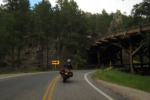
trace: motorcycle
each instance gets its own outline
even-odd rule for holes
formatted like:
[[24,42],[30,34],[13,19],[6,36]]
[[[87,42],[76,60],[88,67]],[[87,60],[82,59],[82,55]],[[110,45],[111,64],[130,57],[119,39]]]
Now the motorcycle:
[[61,76],[63,80],[63,82],[66,82],[67,79],[70,79],[70,77],[73,77],[73,72],[71,72],[68,68],[66,69],[61,69],[60,72]]

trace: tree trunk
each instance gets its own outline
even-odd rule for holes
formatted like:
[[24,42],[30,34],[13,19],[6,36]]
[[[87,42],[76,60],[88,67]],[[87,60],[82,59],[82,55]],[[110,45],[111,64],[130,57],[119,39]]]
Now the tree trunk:
[[59,57],[59,53],[60,41],[60,35],[59,33],[58,40],[58,47],[57,54]]
[[39,36],[39,46],[38,59],[40,64],[41,64],[40,60],[41,52],[41,38]]
[[[73,29],[72,28],[73,28],[71,24],[71,34],[73,33]],[[72,52],[73,48],[74,47],[70,47],[69,51],[70,49],[70,52]],[[71,42],[72,40],[72,35],[70,38]],[[69,58],[71,59],[71,54]]]
[[98,47],[98,69],[100,66],[100,47]]
[[19,37],[19,44],[18,51],[18,55],[17,66],[19,69],[20,57],[20,47],[21,41],[21,37]]
[[12,46],[12,69],[16,68],[14,66],[14,46]]
[[43,40],[42,38],[41,44],[42,48],[41,49],[41,66],[42,70],[44,70],[43,63]]
[[20,57],[20,45],[18,48],[18,57],[17,66],[19,69]]
[[34,40],[34,36],[33,34],[32,43],[32,50],[33,48],[33,44]]
[[[47,71],[48,69],[48,63],[49,55],[48,52],[49,54],[48,49],[48,38],[47,41]],[[47,37],[48,37],[48,36],[47,35]]]

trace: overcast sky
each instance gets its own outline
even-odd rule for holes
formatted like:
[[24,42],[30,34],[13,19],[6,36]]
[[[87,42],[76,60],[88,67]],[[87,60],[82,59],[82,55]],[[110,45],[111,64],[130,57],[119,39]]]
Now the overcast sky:
[[[80,9],[87,12],[96,13],[102,13],[100,12],[104,9],[109,13],[118,11],[117,10],[117,9],[121,11],[122,13],[125,12],[128,14],[126,15],[130,15],[131,13],[131,9],[132,11],[133,5],[134,5],[143,1],[144,0],[73,0],[76,1]],[[30,0],[30,3],[32,7],[34,4],[39,2],[40,1],[42,0]],[[54,2],[57,0],[49,0],[53,7],[54,6],[55,6],[56,3]],[[3,0],[0,0],[0,4],[2,1]]]

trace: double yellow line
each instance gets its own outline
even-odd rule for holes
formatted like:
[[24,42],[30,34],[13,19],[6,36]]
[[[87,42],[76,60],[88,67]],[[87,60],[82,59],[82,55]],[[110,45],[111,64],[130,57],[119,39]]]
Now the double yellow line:
[[[47,95],[49,91],[50,91],[48,98],[48,100],[51,100],[53,91],[56,83],[57,81],[61,76],[60,75],[58,76],[52,80],[52,81],[49,85],[44,95],[42,100],[46,100]],[[52,89],[50,89],[50,88],[51,88]]]

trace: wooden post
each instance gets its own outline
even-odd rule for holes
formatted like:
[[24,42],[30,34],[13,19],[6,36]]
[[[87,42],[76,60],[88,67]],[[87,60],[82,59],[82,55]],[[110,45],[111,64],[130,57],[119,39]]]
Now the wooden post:
[[112,67],[112,61],[110,61],[110,67]]
[[143,56],[144,56],[142,52],[144,51],[142,50],[140,50],[140,60],[142,71],[143,69]]
[[148,51],[149,55],[148,54],[149,57],[149,69],[150,67],[150,46],[148,46],[148,49],[149,53]]
[[[122,48],[120,48],[120,52],[119,56],[120,58],[121,66],[121,68],[123,63],[122,54]],[[121,41],[119,41],[119,44],[121,44]],[[126,33],[127,33],[127,28],[125,32]],[[127,34],[125,34],[125,35],[126,35]]]
[[[100,50],[98,45],[98,66],[100,66]],[[96,69],[97,69],[97,68],[96,67]]]
[[121,69],[123,67],[123,63],[122,54],[122,49],[121,47],[119,57],[120,57]]
[[131,40],[129,40],[130,46],[130,63],[131,73],[133,74],[134,73],[133,68],[133,64],[132,51],[132,44]]
[[122,53],[122,48],[120,51],[120,56],[121,64],[123,64]]

